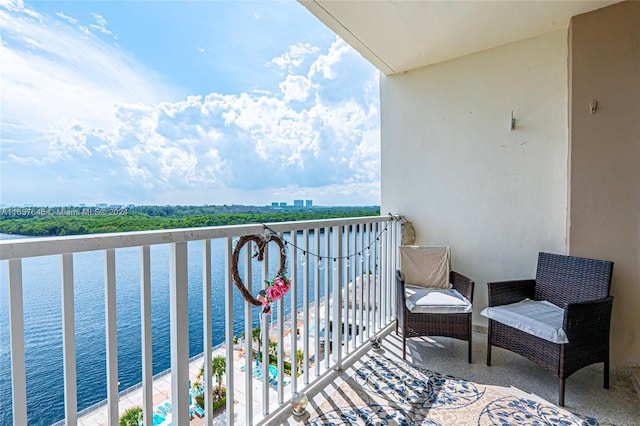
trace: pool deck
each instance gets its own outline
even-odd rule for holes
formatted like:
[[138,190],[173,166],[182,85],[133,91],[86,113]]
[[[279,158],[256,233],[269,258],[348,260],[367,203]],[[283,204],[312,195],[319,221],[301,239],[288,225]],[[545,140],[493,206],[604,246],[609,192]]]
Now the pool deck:
[[[242,424],[245,417],[244,401],[245,399],[247,374],[241,368],[245,363],[245,358],[241,350],[233,350],[233,364],[234,372],[233,376],[235,401],[234,418],[234,423]],[[154,409],[160,405],[171,401],[171,374],[168,370],[166,373],[153,379],[153,405]],[[107,426],[107,405],[103,404],[95,409],[81,415],[78,419],[78,425],[87,426]],[[142,387],[126,393],[119,399],[119,412],[121,416],[127,409],[137,406],[142,406]],[[254,413],[259,413],[261,409],[261,403],[263,392],[263,381],[254,377],[252,381],[253,385],[254,405]],[[191,381],[195,382],[203,362],[203,355],[191,361],[189,367],[189,374]],[[213,424],[226,424],[225,410],[219,410]],[[268,397],[270,402],[277,401],[277,390],[269,385]],[[226,350],[224,344],[212,352],[213,356],[226,356]],[[204,425],[205,419],[194,416],[189,425]],[[284,324],[285,336],[291,331],[291,319],[287,319]],[[283,339],[285,344],[283,349],[285,353],[290,352],[290,339]],[[171,416],[169,412],[162,425],[171,424]],[[298,314],[297,323],[299,323],[300,314]],[[275,329],[269,335],[274,336]]]

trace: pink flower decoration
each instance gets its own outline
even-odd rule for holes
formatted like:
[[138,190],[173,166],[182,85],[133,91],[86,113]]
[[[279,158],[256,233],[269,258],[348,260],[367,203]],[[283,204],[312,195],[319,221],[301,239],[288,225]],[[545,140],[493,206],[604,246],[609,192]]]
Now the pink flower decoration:
[[280,288],[281,292],[282,290],[283,295],[289,290],[290,284],[286,281],[280,277],[279,277],[275,280],[274,285],[274,286]]
[[277,285],[274,285],[267,288],[266,291],[267,296],[270,300],[275,301],[281,299],[284,294],[284,293],[281,288]]

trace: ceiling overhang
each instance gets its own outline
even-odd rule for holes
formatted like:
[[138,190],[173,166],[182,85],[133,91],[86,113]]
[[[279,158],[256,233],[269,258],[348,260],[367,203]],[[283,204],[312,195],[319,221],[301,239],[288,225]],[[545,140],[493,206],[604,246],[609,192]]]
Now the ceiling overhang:
[[595,0],[533,1],[403,1],[390,0],[361,1],[299,0],[308,10],[387,76],[430,65],[567,27],[571,17],[616,3],[620,0],[604,1]]

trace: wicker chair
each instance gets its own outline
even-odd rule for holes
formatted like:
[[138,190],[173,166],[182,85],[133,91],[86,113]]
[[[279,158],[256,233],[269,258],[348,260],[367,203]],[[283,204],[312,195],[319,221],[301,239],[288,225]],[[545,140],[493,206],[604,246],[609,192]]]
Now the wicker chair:
[[519,354],[525,357],[555,374],[559,379],[559,405],[564,407],[565,379],[579,369],[595,363],[604,362],[604,388],[609,389],[609,341],[611,312],[613,299],[609,294],[613,266],[613,262],[546,253],[539,253],[536,275],[536,279],[488,283],[488,299],[489,306],[482,314],[494,307],[512,306],[527,299],[538,301],[547,301],[561,308],[558,320],[562,327],[557,330],[565,336],[566,343],[556,343],[505,324],[494,319],[489,319],[487,357],[487,365],[491,366],[491,347],[497,346]]
[[[468,362],[472,363],[472,341],[471,312],[463,313],[414,313],[407,307],[405,282],[400,270],[396,271],[397,294],[397,310],[398,316],[396,324],[396,334],[402,330],[403,359],[406,359],[406,338],[421,336],[440,336],[456,338],[468,342]],[[450,282],[455,289],[471,303],[473,303],[474,281],[459,273],[451,271],[449,275]]]

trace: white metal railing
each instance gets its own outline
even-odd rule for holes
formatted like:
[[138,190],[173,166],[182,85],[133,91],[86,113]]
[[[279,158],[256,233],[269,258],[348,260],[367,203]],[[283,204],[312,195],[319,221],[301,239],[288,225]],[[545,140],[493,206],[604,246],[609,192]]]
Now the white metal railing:
[[[62,315],[65,423],[74,426],[78,421],[74,316],[74,254],[101,250],[104,254],[104,279],[107,392],[107,424],[114,425],[118,422],[119,409],[115,249],[140,247],[140,284],[142,376],[142,407],[145,420],[154,417],[151,336],[151,280],[150,247],[167,243],[170,248],[170,338],[172,423],[180,425],[189,423],[189,334],[187,270],[187,242],[201,241],[203,250],[203,345],[205,404],[205,425],[212,422],[211,396],[213,385],[211,376],[212,346],[212,299],[223,297],[211,292],[212,275],[224,274],[226,384],[227,394],[226,414],[228,423],[260,424],[268,420],[275,408],[282,405],[294,392],[303,390],[320,380],[332,370],[340,369],[345,358],[359,349],[374,334],[389,325],[395,317],[393,284],[400,233],[400,223],[391,216],[370,217],[138,232],[0,241],[0,260],[8,262],[11,375],[14,425],[28,423],[23,306],[23,259],[56,254],[61,257]],[[231,260],[235,238],[245,235],[264,235],[265,231],[276,233],[286,242],[288,274],[292,279],[290,323],[285,330],[284,300],[274,303],[276,323],[268,327],[268,316],[262,315],[262,348],[255,348],[252,339],[254,313],[259,307],[244,303],[245,365],[250,368],[240,371],[234,359],[234,321],[233,296],[235,289],[231,272]],[[288,355],[292,366],[290,379],[279,373],[273,382],[269,380],[268,356],[262,356],[260,370],[264,378],[256,393],[253,371],[253,349],[269,354],[269,334],[274,334],[277,342],[277,370],[284,373],[284,360]],[[261,287],[252,283],[252,253],[247,249],[243,258],[243,279],[248,290],[254,295]],[[224,240],[224,271],[216,271],[212,264],[211,241]],[[260,282],[270,279],[267,244]],[[296,375],[297,353],[302,350],[302,371]],[[244,375],[245,387],[241,388],[234,378],[237,374]],[[233,400],[239,400],[244,409],[237,412]],[[302,336],[298,341],[298,323]]]

